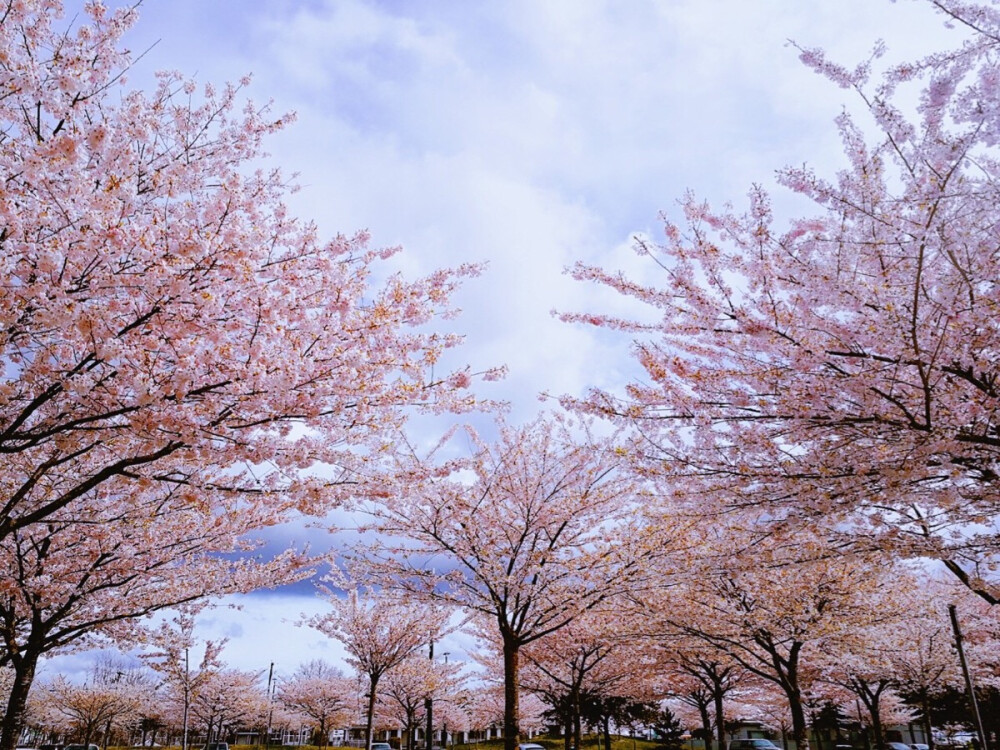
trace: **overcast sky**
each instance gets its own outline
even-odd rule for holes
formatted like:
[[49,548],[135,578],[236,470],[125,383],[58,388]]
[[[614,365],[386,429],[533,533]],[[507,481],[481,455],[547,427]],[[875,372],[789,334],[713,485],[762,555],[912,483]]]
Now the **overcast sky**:
[[[398,264],[410,274],[469,261],[488,262],[488,272],[467,284],[458,301],[464,312],[457,325],[469,338],[459,356],[477,369],[506,363],[511,375],[482,393],[510,400],[515,418],[526,419],[539,409],[538,393],[580,395],[589,385],[618,389],[632,373],[627,342],[556,321],[551,310],[610,312],[623,303],[564,276],[563,269],[578,260],[656,278],[631,251],[633,235],[660,236],[659,212],[674,213],[677,199],[688,189],[712,201],[742,203],[750,183],[772,184],[775,169],[807,162],[828,175],[841,164],[833,119],[845,106],[856,106],[850,95],[803,68],[788,40],[826,48],[833,58],[853,66],[883,37],[893,59],[913,58],[949,43],[952,38],[925,2],[879,0],[173,0],[143,0],[140,22],[127,41],[134,54],[148,50],[130,77],[142,86],[156,69],[176,69],[201,81],[220,82],[253,73],[250,95],[258,101],[273,99],[275,112],[296,111],[299,120],[270,143],[271,160],[298,177],[303,189],[291,199],[294,212],[317,223],[324,236],[368,228],[376,245],[405,247]],[[323,605],[308,590],[254,596],[243,613],[219,611],[202,623],[205,637],[230,636],[224,656],[235,667],[266,670],[272,660],[285,675],[310,658],[338,659],[339,649],[317,633],[293,627],[301,612],[321,611]],[[781,193],[775,196],[778,212],[800,210],[802,205]]]

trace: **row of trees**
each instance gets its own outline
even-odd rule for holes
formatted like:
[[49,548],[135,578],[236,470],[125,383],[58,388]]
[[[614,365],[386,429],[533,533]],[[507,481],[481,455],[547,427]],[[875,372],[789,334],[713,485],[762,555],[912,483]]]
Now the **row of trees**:
[[[778,572],[767,577],[731,575],[677,592],[667,609],[618,597],[614,609],[596,609],[525,648],[519,688],[528,704],[521,714],[527,727],[559,726],[568,746],[579,746],[584,728],[600,729],[606,737],[622,728],[686,727],[707,740],[724,741],[726,728],[742,722],[756,722],[783,736],[792,736],[793,716],[787,686],[796,685],[798,705],[816,737],[825,732],[830,743],[848,741],[847,728],[863,729],[874,747],[884,746],[883,726],[919,723],[932,739],[931,726],[968,725],[971,718],[944,605],[956,594],[953,586],[930,587],[906,570],[893,572],[866,590],[841,577],[841,592]],[[358,727],[400,730],[407,748],[414,748],[416,730],[428,728],[428,700],[433,704],[432,730],[456,732],[500,726],[503,716],[502,645],[497,637],[480,628],[482,650],[474,655],[478,670],[455,659],[428,658],[425,638],[432,620],[420,618],[419,643],[400,658],[401,631],[378,625],[392,620],[393,600],[385,595],[370,595],[365,603],[354,596],[335,600],[336,615],[315,624],[328,629],[335,618],[355,672],[349,675],[319,660],[304,665],[288,677],[230,669],[221,660],[219,644],[189,644],[205,654],[195,669],[188,666],[183,648],[168,659],[162,654],[148,654],[143,668],[105,660],[81,686],[58,677],[41,683],[28,707],[35,734],[133,744],[191,737],[233,740],[237,731],[256,734],[308,727],[317,744],[324,745],[332,730]],[[1000,696],[999,632],[984,606],[968,598],[963,609],[969,657],[988,729],[995,733]],[[827,578],[844,573],[824,569]]]
[[[193,671],[190,682],[170,678],[162,670],[105,655],[82,683],[73,683],[60,676],[41,680],[28,703],[27,736],[33,744],[49,741],[72,741],[118,745],[182,744],[185,735],[199,745],[209,741],[233,741],[239,733],[254,744],[264,744],[266,735],[288,736],[325,747],[334,731],[355,730],[364,719],[370,691],[364,674],[346,675],[341,669],[318,659],[301,665],[290,675],[269,675],[267,670],[252,672],[231,668],[217,657]],[[494,728],[502,718],[495,689],[473,689],[458,674],[461,664],[445,664],[414,656],[399,664],[385,677],[370,725],[377,730],[404,730],[411,748],[416,728],[426,728],[425,702],[434,700],[434,732]]]

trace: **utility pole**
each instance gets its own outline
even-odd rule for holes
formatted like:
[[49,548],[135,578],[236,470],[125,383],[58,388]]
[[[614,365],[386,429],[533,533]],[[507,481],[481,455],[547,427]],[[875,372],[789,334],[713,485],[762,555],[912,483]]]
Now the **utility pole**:
[[[425,700],[426,724],[426,750],[433,750],[433,701],[432,694],[429,694]],[[429,646],[429,656],[432,666],[434,657],[434,643],[431,639]]]
[[[443,722],[443,739],[442,743],[445,750],[447,750],[448,746],[448,732],[447,728],[446,717]],[[444,652],[443,655],[445,664],[447,667],[448,661],[449,652]]]
[[189,653],[188,647],[185,647],[184,654],[185,658],[184,689],[183,723],[182,746],[182,750],[188,750],[188,727],[189,713],[190,691]]
[[957,617],[956,605],[949,605],[949,613],[955,637],[955,644],[957,649],[976,726],[980,747],[984,750],[989,750],[986,741],[986,735],[980,714],[971,677],[965,657],[962,642],[962,636]]
[[272,685],[274,668],[274,662],[272,661],[270,665],[267,684],[268,706],[268,712],[267,725],[265,735],[266,746],[269,748],[270,742],[270,736],[273,713],[273,689]]

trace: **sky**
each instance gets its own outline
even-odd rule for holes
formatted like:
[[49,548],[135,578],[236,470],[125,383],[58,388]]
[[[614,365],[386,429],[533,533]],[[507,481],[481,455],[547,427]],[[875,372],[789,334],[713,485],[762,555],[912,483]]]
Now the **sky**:
[[[376,246],[403,246],[394,263],[409,276],[470,261],[488,264],[482,277],[468,281],[455,300],[464,311],[455,326],[468,337],[455,359],[479,369],[505,364],[509,377],[477,389],[484,396],[510,401],[513,420],[527,420],[545,406],[538,394],[581,395],[589,386],[617,390],[636,374],[625,339],[561,322],[551,312],[637,312],[600,289],[571,280],[563,271],[579,260],[655,282],[657,268],[633,253],[634,237],[660,238],[661,214],[676,215],[678,199],[688,190],[712,202],[742,204],[752,183],[773,186],[777,168],[806,163],[829,175],[842,163],[833,119],[857,100],[803,66],[790,42],[826,49],[831,58],[853,67],[883,38],[891,60],[913,59],[956,41],[925,2],[877,0],[166,0],[145,0],[126,44],[139,59],[130,75],[131,86],[147,86],[155,70],[172,68],[206,83],[254,77],[246,93],[258,102],[273,100],[274,113],[297,112],[297,121],[269,142],[270,162],[297,176],[301,190],[288,200],[294,214],[316,222],[322,237],[368,229]],[[232,667],[289,674],[308,659],[341,660],[342,650],[317,632],[295,626],[301,615],[324,611],[323,602],[307,587],[243,597],[241,611],[219,608],[201,619],[200,632],[204,638],[229,637],[223,657]],[[778,216],[809,209],[780,189],[774,196]],[[81,669],[84,657],[55,661],[49,668]]]

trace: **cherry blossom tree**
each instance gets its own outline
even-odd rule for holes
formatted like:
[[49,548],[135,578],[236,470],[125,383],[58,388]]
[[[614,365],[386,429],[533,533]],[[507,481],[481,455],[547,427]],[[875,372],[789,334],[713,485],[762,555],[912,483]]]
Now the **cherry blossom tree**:
[[277,692],[277,700],[287,709],[308,718],[315,725],[319,738],[319,745],[322,749],[328,743],[330,729],[338,724],[347,725],[354,716],[352,708],[356,697],[354,682],[343,674],[341,670],[320,660],[314,660],[303,665],[289,678],[280,683]]
[[347,663],[368,679],[366,722],[366,747],[371,748],[373,723],[378,697],[378,687],[382,677],[405,662],[418,649],[435,640],[447,629],[447,612],[439,608],[417,605],[387,594],[373,594],[362,595],[354,588],[344,597],[339,596],[331,589],[327,591],[332,608],[331,613],[315,616],[308,620],[308,624],[328,636],[339,640],[348,652]]
[[261,674],[245,670],[221,669],[210,674],[193,697],[190,706],[192,721],[204,729],[206,741],[226,741],[232,731],[244,725],[258,724],[261,717],[266,716],[268,703],[266,695],[260,684]]
[[[156,629],[148,633],[149,645],[152,650],[142,656],[161,678],[166,700],[179,710],[182,739],[182,750],[187,750],[190,712],[191,703],[214,676],[224,668],[220,653],[226,644],[226,640],[198,642],[194,634],[196,608],[187,607],[179,610],[172,620],[164,622]],[[202,654],[196,666],[192,668],[191,659],[196,648]]]
[[[664,652],[662,667],[669,669],[674,684],[672,691],[680,701],[698,709],[707,744],[711,741],[711,727],[715,726],[717,743],[720,749],[725,747],[725,716],[724,703],[726,696],[737,688],[746,673],[735,660],[706,645],[700,638],[667,638],[661,645]],[[709,716],[710,707],[714,714],[714,722]]]
[[857,545],[938,559],[987,602],[1000,602],[1000,584],[989,576],[1000,550],[998,477],[1000,445],[996,357],[1000,333],[995,323],[999,292],[997,156],[1000,12],[994,5],[960,0],[930,0],[929,4],[969,35],[963,46],[877,72],[884,48],[852,70],[832,62],[819,50],[801,49],[801,60],[830,82],[853,92],[858,109],[836,119],[846,158],[841,172],[825,178],[806,166],[781,171],[779,185],[812,202],[812,213],[780,227],[765,189],[753,187],[746,212],[713,209],[690,194],[682,202],[683,218],[667,220],[663,246],[643,241],[636,248],[662,272],[662,281],[644,283],[609,270],[578,266],[576,277],[596,281],[649,305],[659,316],[655,323],[590,314],[566,316],[636,335],[635,356],[645,371],[644,382],[633,382],[623,397],[597,391],[577,406],[636,427],[649,440],[636,462],[658,475],[675,498],[731,510],[767,504],[772,518],[811,524],[822,517]]
[[[804,706],[805,691],[816,678],[816,655],[820,650],[835,651],[855,630],[891,616],[871,608],[875,593],[889,585],[899,573],[873,565],[874,558],[845,557],[828,548],[824,540],[800,532],[786,538],[759,518],[744,529],[723,527],[693,529],[691,534],[702,537],[700,558],[683,583],[660,592],[652,601],[647,633],[652,636],[674,637],[678,632],[702,641],[709,652],[701,657],[724,665],[730,662],[776,687],[783,694],[791,720],[793,738],[801,749],[808,746],[807,718]],[[750,538],[754,539],[738,555],[733,553]],[[720,655],[711,660],[712,650]]]
[[426,658],[422,653],[415,653],[387,673],[382,690],[382,700],[387,705],[386,712],[405,731],[407,750],[414,750],[414,732],[426,718],[426,708],[428,700],[433,701],[433,720],[435,725],[457,727],[457,718],[466,716],[463,708],[467,702],[466,685],[467,680],[462,674],[463,664],[457,661],[445,662]]
[[[266,513],[247,508],[241,519],[219,525],[198,510],[164,497],[143,504],[133,501],[134,513],[121,516],[100,502],[75,514],[70,522],[50,521],[13,531],[0,545],[0,560],[9,573],[0,583],[0,664],[10,664],[15,673],[2,730],[16,736],[17,712],[23,707],[41,656],[61,649],[93,647],[102,638],[134,639],[137,631],[136,619],[180,603],[199,600],[209,593],[245,591],[301,576],[301,556],[289,553],[265,562],[207,552],[239,551],[245,548],[237,534],[252,532]],[[177,664],[176,648],[190,647],[190,630],[172,644],[164,644]]]
[[146,699],[154,686],[146,673],[108,662],[97,664],[84,684],[75,684],[59,674],[44,685],[40,697],[41,710],[47,713],[49,726],[64,726],[68,734],[76,737],[85,745],[101,740],[105,746],[109,743],[111,732],[117,727],[136,723],[146,704]]
[[409,283],[394,275],[380,291],[368,283],[373,264],[394,252],[368,250],[365,234],[319,244],[313,228],[289,217],[281,199],[288,189],[279,172],[247,169],[261,154],[262,139],[287,121],[251,104],[239,108],[239,86],[197,88],[175,74],[162,74],[153,93],[118,91],[129,58],[118,42],[137,17],[135,6],[109,12],[98,1],[86,4],[86,22],[60,32],[61,3],[56,0],[11,3],[0,26],[5,92],[0,107],[4,191],[0,201],[3,278],[1,359],[5,365],[0,443],[9,464],[0,514],[0,538],[66,510],[101,487],[126,509],[134,494],[180,492],[192,506],[252,501],[266,491],[272,503],[312,509],[318,487],[332,494],[348,477],[335,469],[321,483],[298,481],[297,469],[319,462],[340,468],[356,462],[347,445],[383,446],[387,428],[398,428],[405,404],[437,409],[469,405],[467,372],[429,380],[430,367],[457,338],[416,329],[442,312],[456,281],[477,271],[470,266]]
[[699,736],[694,732],[700,732],[700,739],[705,741],[706,747],[710,746],[712,735],[712,720],[710,710],[714,702],[712,696],[701,683],[687,675],[682,675],[675,678],[674,683],[666,702],[673,712],[687,727],[699,727],[692,732],[692,736]]
[[[136,4],[111,12],[98,0],[87,2],[78,22],[63,21],[61,0],[29,0],[4,4],[0,17],[0,276],[0,450],[5,458],[0,480],[0,558],[14,580],[2,583],[0,662],[15,666],[15,686],[5,707],[0,747],[11,750],[16,738],[40,647],[23,648],[26,633],[45,641],[45,650],[61,647],[88,628],[104,628],[179,602],[283,580],[291,557],[274,568],[244,560],[227,569],[219,553],[242,553],[249,532],[307,514],[322,514],[358,487],[410,412],[472,408],[469,370],[433,374],[442,353],[460,340],[429,325],[450,315],[449,296],[460,281],[479,272],[472,265],[410,281],[394,274],[377,287],[371,278],[395,251],[372,250],[364,233],[321,243],[313,226],[290,217],[283,201],[291,187],[278,171],[264,166],[263,139],[291,120],[241,100],[241,85],[199,87],[175,73],[161,74],[151,92],[128,91],[122,85],[131,61],[120,40],[139,15]],[[27,622],[37,614],[47,625],[44,635]]]
[[521,647],[562,628],[615,593],[634,587],[646,571],[645,564],[667,548],[660,540],[652,541],[652,528],[642,522],[642,503],[636,485],[619,471],[624,460],[613,442],[587,435],[583,424],[583,438],[574,436],[567,422],[544,416],[520,428],[498,424],[499,439],[492,445],[471,430],[465,433],[471,446],[471,457],[437,461],[435,455],[413,458],[399,466],[400,486],[380,503],[362,507],[372,518],[362,529],[374,534],[361,552],[372,580],[426,599],[465,609],[493,627],[502,642],[506,699],[504,733],[507,750],[518,744],[518,690]]
[[602,695],[630,695],[636,699],[647,698],[650,688],[648,676],[652,673],[638,656],[642,643],[630,638],[620,618],[621,610],[590,610],[562,628],[527,645],[522,652],[521,686],[550,705],[563,722],[565,748],[582,747],[581,705],[584,698]]
[[394,717],[404,733],[406,750],[415,750],[415,732],[425,718],[428,696],[433,695],[435,679],[434,663],[421,655],[413,655],[387,674],[383,687],[383,700],[387,707],[387,713]]

